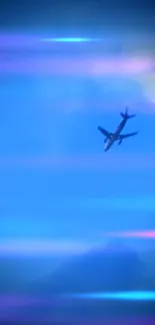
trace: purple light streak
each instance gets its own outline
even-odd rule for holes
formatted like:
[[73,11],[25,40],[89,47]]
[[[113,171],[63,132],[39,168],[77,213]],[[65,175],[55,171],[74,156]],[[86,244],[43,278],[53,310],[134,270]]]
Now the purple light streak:
[[[97,317],[92,316],[91,318],[87,317],[83,317],[76,315],[71,317],[64,315],[62,310],[60,314],[56,316],[51,310],[51,315],[47,315],[47,317],[43,311],[43,315],[37,315],[37,308],[41,309],[45,307],[55,307],[55,301],[50,299],[43,299],[31,297],[17,296],[13,296],[9,295],[0,297],[0,302],[2,302],[2,306],[0,316],[0,321],[9,321],[13,324],[22,324],[26,323],[31,322],[39,324],[68,324],[87,325],[85,324],[94,325],[103,325],[103,323],[107,325],[128,325],[132,324],[133,325],[154,325],[155,319],[152,317],[133,317],[127,315],[125,318],[114,315],[110,317],[105,316]],[[31,315],[26,315],[28,314],[24,311],[26,306],[31,308]],[[59,299],[57,302],[57,306],[59,309]],[[66,305],[65,300],[63,305]],[[60,300],[60,306],[62,303]],[[72,307],[72,301],[70,305]]]
[[29,49],[34,49],[38,43],[39,46],[39,40],[38,38],[34,36],[30,36],[21,34],[0,34],[0,49],[3,50],[13,50],[18,49],[16,50]]
[[36,324],[64,325],[74,325],[104,325],[102,324],[111,325],[153,325],[155,324],[155,320],[152,316],[152,318],[147,317],[141,318],[143,317],[134,317],[136,318],[131,317],[121,318],[117,316],[110,317],[110,318],[106,317],[102,317],[98,318],[92,317],[91,318],[87,317],[80,317],[76,315],[77,316],[70,318],[72,317],[61,316],[57,317],[52,315],[53,316],[29,316],[23,315],[25,316],[19,315],[20,316],[10,315],[4,315],[2,318],[0,315],[0,320],[6,321],[10,321],[12,325],[13,324],[24,324],[28,324],[30,321],[33,324],[38,323]]
[[[97,242],[91,242],[87,241],[87,242],[68,240],[56,240],[34,239],[8,239],[10,238],[0,241],[0,256],[68,256],[79,255],[83,254],[87,252],[91,249],[98,248],[100,244]],[[110,238],[128,238],[145,239],[150,240],[155,239],[155,231],[153,230],[149,231],[145,230],[140,231],[136,230],[134,231],[129,231],[115,232],[111,231],[107,232],[102,232],[101,236],[105,241],[102,240],[102,248]]]
[[148,72],[151,68],[153,62],[149,59],[125,59],[127,60],[102,59],[98,57],[94,59],[90,59],[75,57],[74,59],[70,58],[53,58],[48,57],[44,58],[35,58],[15,59],[1,60],[0,65],[0,73],[30,74],[34,74],[51,75],[51,74],[70,75],[74,74],[79,75],[85,75],[100,76],[106,74],[135,75],[141,73]]
[[70,318],[72,317],[61,316],[57,317],[52,315],[53,316],[45,316],[41,317],[35,316],[28,316],[24,315],[23,318],[20,314],[20,316],[12,316],[7,315],[5,316],[0,318],[4,320],[5,321],[10,321],[12,325],[13,324],[23,324],[27,324],[31,321],[34,325],[37,321],[37,324],[62,325],[74,325],[104,325],[102,324],[111,325],[153,325],[155,324],[155,320],[152,316],[152,318],[147,317],[141,318],[143,317],[134,317],[136,318],[131,317],[121,318],[117,316],[109,317],[111,318],[105,317],[96,318],[94,317],[91,318],[87,317],[83,317],[83,318],[76,315],[77,316]]
[[[13,323],[18,324],[23,324],[29,322],[37,322],[37,324],[78,324],[83,325],[87,324],[92,325],[103,325],[103,323],[107,325],[112,325],[116,324],[123,325],[130,325],[128,324],[137,325],[154,325],[155,319],[152,317],[132,317],[128,315],[125,317],[120,317],[114,314],[114,315],[109,317],[105,316],[97,317],[92,316],[91,319],[87,316],[88,317],[82,317],[77,315],[77,314],[73,317],[66,316],[63,315],[63,311],[61,311],[61,315],[55,315],[51,310],[51,315],[47,315],[47,317],[43,311],[43,315],[37,315],[37,308],[44,311],[44,307],[57,307],[59,311],[59,307],[63,306],[66,307],[66,300],[62,300],[58,298],[54,299],[47,299],[38,297],[19,295],[0,295],[0,321],[10,321],[13,325]],[[24,307],[31,308],[31,315],[28,315]],[[71,300],[68,306],[73,307],[73,301]],[[85,301],[82,303],[85,304]],[[87,303],[88,306],[88,300]],[[91,307],[91,301],[90,304]]]
[[44,255],[52,256],[57,255],[55,256],[62,255],[75,255],[82,254],[88,251],[93,245],[94,244],[71,241],[67,241],[41,240],[16,240],[8,239],[6,240],[0,241],[0,256],[32,256],[39,256]]
[[45,299],[45,301],[35,297],[20,296],[10,295],[0,295],[0,310],[6,308],[22,307],[27,306],[31,306],[35,305],[39,306],[39,304],[47,303]]

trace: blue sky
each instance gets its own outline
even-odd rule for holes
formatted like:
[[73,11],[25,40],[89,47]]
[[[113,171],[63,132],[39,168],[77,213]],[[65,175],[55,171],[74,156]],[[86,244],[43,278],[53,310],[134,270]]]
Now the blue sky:
[[[63,274],[63,263],[68,257],[88,251],[98,245],[104,245],[112,239],[106,233],[139,232],[154,236],[155,190],[155,158],[154,135],[155,113],[154,45],[146,30],[151,25],[150,16],[139,12],[138,18],[127,9],[127,16],[123,15],[121,7],[117,12],[120,21],[116,28],[110,23],[108,11],[102,12],[96,2],[85,14],[87,5],[75,5],[73,12],[67,9],[66,16],[62,8],[56,10],[58,17],[54,17],[54,5],[42,6],[50,9],[48,15],[43,13],[47,25],[41,28],[39,5],[30,10],[27,2],[24,14],[29,23],[23,32],[21,28],[15,30],[15,22],[20,25],[24,8],[18,6],[18,17],[15,9],[9,16],[3,13],[6,25],[9,18],[10,33],[1,28],[0,37],[1,60],[0,65],[0,99],[1,105],[0,136],[0,256],[2,271],[1,284],[1,292],[17,293],[26,287],[28,292],[33,287],[49,279],[46,275],[50,275],[58,268]],[[98,124],[113,132],[121,121],[120,112],[124,111],[127,105],[131,114],[137,113],[137,117],[128,121],[123,133],[139,131],[138,136],[124,140],[121,146],[115,144],[108,152],[104,153],[104,138],[97,130]],[[152,239],[132,238],[126,236],[125,242],[134,246],[134,251],[140,253],[140,260],[146,262],[144,268],[144,276],[154,276],[154,265],[151,251],[154,247]],[[47,41],[47,37],[62,37],[62,21],[70,26],[63,29],[63,34],[69,34],[73,37],[82,31],[82,37],[89,37],[92,33],[102,38],[101,42],[69,42],[62,43]],[[39,27],[36,35],[29,25],[37,24],[39,19]],[[81,25],[81,12],[83,12],[84,25],[73,27],[73,21],[77,24]],[[97,19],[89,21],[90,17],[95,7]],[[145,32],[138,35],[138,26],[145,26]],[[122,30],[123,20],[127,28]],[[2,16],[0,24],[4,24]],[[116,13],[112,12],[113,19]],[[146,21],[140,24],[141,19]],[[137,32],[133,31],[135,25]],[[24,18],[22,23],[24,29]]]
[[[0,12],[0,99],[1,104],[0,133],[0,255],[1,277],[0,285],[1,317],[22,317],[24,311],[24,321],[28,316],[25,307],[28,302],[32,313],[33,301],[17,295],[26,289],[29,295],[33,288],[52,283],[52,272],[57,270],[63,281],[63,262],[69,257],[89,250],[97,245],[104,245],[112,239],[106,232],[129,233],[125,239],[130,256],[130,244],[134,246],[134,254],[138,253],[144,267],[144,288],[151,278],[150,287],[154,283],[153,239],[129,238],[134,232],[150,237],[154,236],[155,190],[155,151],[154,143],[155,97],[154,56],[154,7],[147,0],[147,6],[141,2],[139,7],[137,1],[126,3],[118,2],[116,7],[115,1],[80,1],[76,2],[40,0],[24,2],[14,0],[11,4],[5,0]],[[136,113],[137,117],[128,121],[122,133],[139,131],[138,136],[125,140],[121,146],[115,145],[105,154],[104,149],[104,138],[97,130],[98,124],[113,132],[121,120],[120,112],[128,106],[131,113]],[[87,274],[87,259],[88,255],[81,259]],[[69,280],[74,266],[71,262],[68,272]],[[121,277],[121,270],[118,262],[119,275],[116,274],[116,283]],[[142,298],[143,292],[134,292],[137,299]],[[35,312],[40,319],[41,308],[37,306]],[[131,269],[134,275],[136,267],[133,262]],[[49,323],[48,312],[47,308],[45,317]],[[90,40],[79,42],[82,37]],[[84,323],[89,322],[88,313]],[[127,275],[123,267],[124,279]],[[95,281],[90,278],[90,285]]]
[[[154,104],[147,95],[145,85],[140,82],[140,74],[122,72],[102,74],[91,65],[91,74],[74,69],[77,60],[69,54],[61,51],[61,57],[57,58],[57,66],[64,67],[62,60],[68,56],[68,74],[60,68],[57,74],[51,71],[43,73],[32,69],[34,55],[25,53],[23,57],[27,59],[28,74],[20,62],[21,58],[20,53],[6,61],[6,66],[11,63],[14,69],[9,75],[6,68],[6,74],[1,72],[0,89],[1,108],[0,135],[0,173],[1,177],[0,196],[1,218],[0,234],[2,239],[27,240],[45,240],[70,241],[88,242],[91,246],[95,242],[103,243],[101,233],[106,230],[110,231],[146,229],[154,228],[153,216],[155,208],[154,200],[155,180],[154,121],[155,117]],[[114,145],[109,152],[104,153],[104,138],[97,130],[98,124],[113,132],[121,120],[120,112],[124,110],[127,105],[132,113],[137,113],[137,117],[129,120],[123,132],[141,131],[138,135],[123,142],[121,146]],[[42,62],[46,62],[47,56],[42,55]],[[80,68],[84,58],[80,55]],[[90,60],[88,53],[84,60]],[[36,68],[40,69],[38,64]],[[52,60],[52,56],[48,57]]]

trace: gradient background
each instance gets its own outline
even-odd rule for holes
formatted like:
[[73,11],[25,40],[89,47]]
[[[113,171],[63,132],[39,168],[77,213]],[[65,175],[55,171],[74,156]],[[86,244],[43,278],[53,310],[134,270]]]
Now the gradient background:
[[[0,134],[0,252],[1,278],[0,284],[1,294],[1,323],[30,323],[39,322],[57,324],[63,323],[65,316],[61,320],[53,318],[47,306],[38,317],[38,303],[47,305],[38,298],[38,288],[40,284],[47,297],[51,292],[48,284],[53,281],[52,274],[59,272],[63,275],[63,266],[67,259],[72,264],[77,255],[84,256],[79,264],[84,266],[85,256],[99,247],[106,248],[113,240],[106,234],[112,231],[111,237],[122,235],[124,231],[122,244],[126,253],[131,249],[137,254],[143,265],[141,283],[131,285],[132,290],[154,289],[155,283],[154,275],[155,199],[155,147],[154,143],[155,105],[154,16],[154,9],[150,4],[130,2],[130,4],[96,1],[83,2],[51,1],[2,1],[0,6],[0,101],[1,105]],[[114,145],[109,152],[104,153],[104,138],[97,130],[98,124],[113,132],[121,120],[119,113],[124,110],[129,105],[130,112],[138,114],[136,118],[128,121],[123,133],[140,131],[139,135],[123,141],[121,146]],[[114,275],[109,274],[108,285],[116,275],[113,286],[125,273],[123,265]],[[95,316],[101,319],[106,316],[101,307],[100,313],[95,309],[94,324],[98,324]],[[132,319],[133,324],[143,324],[139,305],[136,320]],[[90,323],[90,307],[88,302],[89,309],[84,312],[84,323]],[[152,311],[147,313],[148,304],[145,308],[147,316],[146,324],[153,323]],[[115,317],[117,324],[127,324],[128,316],[122,319]],[[73,314],[69,324],[75,324],[79,319]],[[69,292],[70,275],[67,280],[63,280],[62,288],[68,280],[67,292]],[[115,268],[117,261],[113,262],[113,257],[108,270]],[[71,37],[71,41],[59,42],[59,38]],[[89,40],[74,42],[76,38],[89,38]],[[81,279],[79,275],[73,282],[84,283]],[[129,266],[135,273],[137,269],[131,262]],[[91,257],[92,265],[96,264],[93,253]],[[71,265],[67,274],[73,274]],[[86,275],[90,265],[84,267]],[[23,308],[26,304],[27,309],[23,316]],[[102,260],[102,251],[97,258]],[[125,282],[120,287],[126,290]],[[94,273],[93,280],[100,275]]]

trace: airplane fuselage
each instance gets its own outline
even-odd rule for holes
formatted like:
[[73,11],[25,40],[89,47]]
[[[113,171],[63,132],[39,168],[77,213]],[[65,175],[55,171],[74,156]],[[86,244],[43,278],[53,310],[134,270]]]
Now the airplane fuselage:
[[124,127],[127,121],[127,118],[124,118],[119,125],[116,130],[115,134],[117,134],[117,136],[120,134]]
[[105,146],[105,150],[103,151],[106,151],[110,149],[110,148],[113,144],[118,138],[118,137],[123,129],[127,121],[127,120],[126,116],[121,122],[117,128],[115,132],[106,143]]

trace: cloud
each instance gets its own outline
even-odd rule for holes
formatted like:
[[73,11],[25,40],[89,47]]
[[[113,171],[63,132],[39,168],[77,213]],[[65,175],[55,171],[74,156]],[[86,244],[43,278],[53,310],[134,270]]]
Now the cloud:
[[[137,79],[142,86],[143,88],[144,93],[146,97],[151,103],[155,104],[155,73],[154,69],[152,68],[150,71],[138,76],[137,75]],[[155,109],[155,105],[154,106],[154,111]]]

